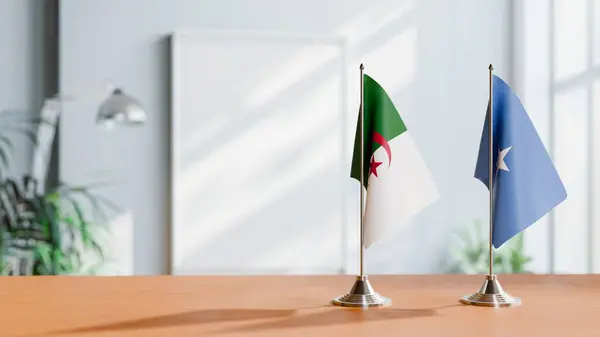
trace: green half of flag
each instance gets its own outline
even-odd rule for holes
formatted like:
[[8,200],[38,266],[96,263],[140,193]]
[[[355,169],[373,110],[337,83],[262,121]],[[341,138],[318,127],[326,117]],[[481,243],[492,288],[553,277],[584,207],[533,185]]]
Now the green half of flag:
[[[363,99],[364,105],[363,111],[364,115],[364,186],[367,187],[368,183],[369,172],[371,172],[370,159],[375,151],[383,146],[389,156],[389,164],[391,164],[392,155],[389,145],[389,141],[405,132],[407,128],[390,98],[383,88],[373,79],[364,73],[363,81],[364,95]],[[356,131],[352,164],[350,176],[360,181],[360,114],[359,116]]]

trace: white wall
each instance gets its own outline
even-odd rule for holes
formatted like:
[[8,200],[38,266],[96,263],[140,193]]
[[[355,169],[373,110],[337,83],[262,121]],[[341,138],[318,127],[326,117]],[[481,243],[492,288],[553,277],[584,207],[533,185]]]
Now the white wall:
[[[45,14],[47,4],[36,0],[1,0],[0,5],[0,112],[5,110],[18,111],[22,112],[19,117],[32,118],[38,116],[45,94],[47,83],[46,57],[47,57],[45,38],[45,25],[47,21]],[[18,135],[12,137],[15,144],[15,154],[13,158],[13,166],[10,171],[10,175],[20,175],[30,169],[32,155],[32,143],[22,136]]]
[[172,0],[84,1],[66,0],[60,2],[60,88],[62,92],[78,92],[97,87],[109,78],[120,84],[143,102],[150,115],[150,123],[139,130],[118,130],[110,135],[93,127],[94,110],[100,97],[69,104],[62,118],[60,172],[62,179],[71,182],[93,181],[97,171],[110,169],[121,182],[102,192],[128,209],[132,216],[135,231],[133,251],[135,274],[168,273],[169,249],[168,210],[169,82],[168,35],[177,30],[197,28],[249,30],[278,30],[299,33],[347,34],[353,63],[364,62],[374,77],[378,78],[390,93],[438,183],[443,198],[410,226],[370,249],[367,254],[367,271],[373,273],[425,273],[436,272],[450,242],[452,229],[458,224],[486,217],[486,189],[472,177],[487,98],[487,66],[491,61],[504,79],[511,80],[511,5],[509,0],[439,0],[315,1]]

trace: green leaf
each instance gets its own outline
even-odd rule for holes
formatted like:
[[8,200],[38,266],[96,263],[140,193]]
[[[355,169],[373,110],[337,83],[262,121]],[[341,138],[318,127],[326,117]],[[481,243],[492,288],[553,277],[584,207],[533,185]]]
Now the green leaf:
[[[106,260],[106,255],[98,237],[105,228],[97,226],[105,224],[91,220],[86,211],[88,201],[92,207],[102,213],[104,207],[111,206],[111,202],[105,203],[103,199],[96,196],[87,188],[83,186],[72,187],[63,184],[48,193],[28,200],[35,211],[35,219],[40,232],[36,235],[43,234],[47,243],[39,243],[36,248],[34,268],[34,274],[38,275],[75,274],[83,272],[84,258],[89,253],[98,255],[99,265],[104,264]],[[32,232],[28,229],[17,228],[10,234],[27,238]],[[0,193],[5,193],[11,185],[0,185]],[[22,187],[17,183],[17,189]]]
[[52,250],[50,246],[45,244],[39,244],[35,249],[35,259],[41,263],[46,271],[50,271],[52,268],[52,261],[51,252]]
[[[111,209],[118,212],[121,211],[120,207],[115,204],[107,198],[94,194],[90,192],[88,187],[80,186],[70,186],[65,184],[61,182],[59,187],[54,191],[57,193],[73,200],[75,195],[81,195],[85,200],[91,204],[94,219],[97,216],[104,221],[108,221],[108,216],[104,211],[104,207]],[[102,183],[97,183],[96,187],[104,185],[109,183],[104,182]]]
[[85,246],[89,245],[90,236],[89,229],[89,223],[86,218],[82,208],[77,201],[69,197],[69,199],[77,217],[77,226],[79,230],[82,241]]
[[64,256],[63,252],[59,249],[55,248],[52,249],[53,256],[51,274],[54,275],[62,274],[64,269],[63,268],[63,260]]

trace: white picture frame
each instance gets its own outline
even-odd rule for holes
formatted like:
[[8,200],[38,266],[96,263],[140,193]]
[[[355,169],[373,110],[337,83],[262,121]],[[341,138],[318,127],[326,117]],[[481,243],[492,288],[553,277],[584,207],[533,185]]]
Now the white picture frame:
[[[358,207],[348,197],[353,193],[358,195],[358,188],[349,177],[351,154],[358,110],[350,107],[348,93],[348,56],[346,39],[342,37],[299,35],[277,32],[224,31],[202,30],[173,33],[171,39],[170,206],[170,273],[175,275],[202,274],[342,274],[354,263],[349,247],[355,235]],[[285,160],[278,163],[288,175],[280,174],[275,167],[276,157],[291,156],[295,153],[306,158],[293,159],[295,167],[286,167]],[[297,184],[296,191],[277,192],[272,179],[282,186]],[[281,139],[268,146],[261,137]],[[235,110],[238,105],[250,106],[247,112]],[[269,151],[278,152],[271,159],[263,154]],[[335,98],[315,96],[335,92]],[[311,183],[323,187],[310,192]],[[251,158],[248,153],[253,151],[262,159]],[[320,171],[317,167],[319,161],[327,162]],[[322,106],[328,104],[335,107],[331,112]],[[234,205],[226,210],[228,197]],[[260,177],[262,170],[272,176]],[[261,206],[263,211],[249,215]],[[280,208],[275,211],[265,211],[269,207]],[[332,208],[321,216],[323,208]],[[262,117],[251,119],[252,113]],[[315,128],[319,133],[308,135]],[[228,135],[217,140],[220,133]]]

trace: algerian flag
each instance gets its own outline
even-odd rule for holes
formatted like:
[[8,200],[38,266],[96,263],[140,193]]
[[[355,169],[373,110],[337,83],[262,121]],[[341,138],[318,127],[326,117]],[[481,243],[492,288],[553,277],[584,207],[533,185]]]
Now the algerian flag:
[[[394,227],[406,221],[437,200],[438,196],[436,185],[409,134],[407,128],[387,93],[377,82],[367,75],[364,75],[364,110],[364,172],[365,186],[367,190],[364,220],[364,244],[366,248],[386,234]],[[360,181],[360,118],[355,139],[351,176]]]

